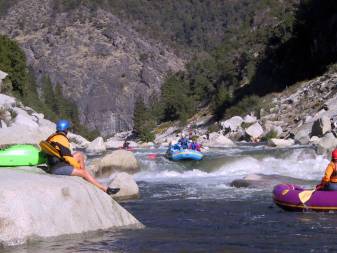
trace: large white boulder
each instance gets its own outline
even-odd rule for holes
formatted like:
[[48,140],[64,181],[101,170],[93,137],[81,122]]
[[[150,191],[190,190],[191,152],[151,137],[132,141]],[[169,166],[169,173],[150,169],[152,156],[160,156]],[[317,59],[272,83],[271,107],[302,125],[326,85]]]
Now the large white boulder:
[[15,119],[14,122],[13,126],[23,126],[23,127],[35,129],[39,127],[38,123],[35,122],[32,117],[27,116],[23,114],[18,114]]
[[131,226],[141,228],[142,224],[108,195],[91,184],[79,177],[61,176],[50,175],[43,172],[36,172],[32,171],[28,168],[12,168],[10,169],[1,169],[0,174],[0,244],[9,245],[21,244],[31,239],[38,237],[43,238],[82,233],[93,231],[108,229],[115,227]]
[[6,122],[4,120],[0,120],[0,128],[7,128],[8,126]]
[[262,126],[258,123],[256,123],[250,126],[246,129],[245,130],[246,134],[251,137],[255,139],[258,138],[260,138],[263,134],[264,132]]
[[228,138],[222,135],[220,135],[213,141],[215,142],[211,144],[208,146],[217,147],[228,147],[235,146],[235,143]]
[[281,139],[273,138],[269,140],[268,143],[271,146],[279,147],[281,148],[288,147],[294,145],[294,143],[295,143],[293,139]]
[[252,124],[256,122],[257,122],[257,118],[254,116],[250,115],[246,115],[243,120],[244,120],[244,123],[248,124]]
[[94,160],[90,165],[88,169],[97,176],[110,176],[114,172],[118,171],[119,172],[128,172],[129,174],[133,174],[139,171],[139,165],[133,153],[129,151],[123,150],[116,150],[106,155],[99,159]]
[[106,151],[106,147],[104,141],[102,137],[97,137],[97,138],[87,145],[86,152],[87,152],[91,154],[96,154],[101,153],[105,151]]
[[128,141],[129,143],[129,147],[132,148],[137,148],[138,147],[138,143],[137,143],[133,141]]
[[264,124],[264,126],[266,133],[268,133],[272,131],[275,133],[276,133],[276,137],[279,137],[283,132],[283,131],[282,127],[278,125],[274,122],[270,121],[267,120]]
[[328,133],[318,141],[317,145],[317,149],[318,153],[323,154],[327,152],[331,152],[333,149],[337,148],[337,139],[332,133]]
[[106,148],[111,149],[115,149],[123,147],[124,141],[120,140],[113,139],[109,139],[105,142]]
[[231,129],[229,130],[234,131],[236,130],[240,127],[244,120],[243,121],[242,117],[239,116],[235,116],[227,120],[220,123],[223,128],[226,129]]
[[317,145],[320,141],[320,138],[316,136],[312,136],[310,139],[310,143]]
[[11,107],[15,105],[16,101],[16,99],[12,97],[2,94],[0,94],[0,106],[7,107]]
[[112,181],[109,186],[113,188],[120,188],[120,190],[117,194],[113,195],[113,198],[116,199],[122,200],[135,198],[139,197],[139,188],[136,182],[133,178],[132,176],[127,173],[123,172],[115,174],[113,181]]
[[217,133],[210,133],[209,136],[209,140],[201,139],[198,140],[205,146],[214,147],[229,147],[236,146],[236,145],[233,141],[221,134]]
[[330,118],[326,116],[322,116],[322,117],[315,121],[312,126],[311,136],[314,136],[321,137],[326,133],[330,131],[331,131],[331,125]]
[[81,136],[70,132],[68,133],[68,137],[70,141],[71,142],[73,147],[80,148],[87,148],[90,142],[88,140]]
[[41,118],[39,118],[38,121],[39,126],[42,127],[50,128],[53,131],[57,130],[56,129],[56,125],[55,123],[45,119]]
[[23,125],[16,125],[9,127],[0,129],[0,144],[38,144],[41,140],[45,140],[51,134],[56,131],[49,128],[44,127],[40,127],[33,129],[34,128],[29,128]]
[[310,140],[310,135],[312,128],[313,123],[306,123],[297,129],[295,129],[294,137],[295,141],[299,142],[301,144],[308,144]]

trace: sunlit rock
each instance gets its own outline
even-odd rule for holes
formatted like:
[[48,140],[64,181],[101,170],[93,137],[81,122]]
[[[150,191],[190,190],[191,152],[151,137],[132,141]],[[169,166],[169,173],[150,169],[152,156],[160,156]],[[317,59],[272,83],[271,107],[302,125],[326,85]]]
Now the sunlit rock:
[[21,168],[1,169],[0,174],[0,245],[10,245],[21,244],[38,237],[42,238],[81,233],[126,226],[142,227],[141,223],[117,203],[108,195],[91,184],[78,177],[62,176],[50,175],[40,171],[36,168],[34,169],[23,167]]

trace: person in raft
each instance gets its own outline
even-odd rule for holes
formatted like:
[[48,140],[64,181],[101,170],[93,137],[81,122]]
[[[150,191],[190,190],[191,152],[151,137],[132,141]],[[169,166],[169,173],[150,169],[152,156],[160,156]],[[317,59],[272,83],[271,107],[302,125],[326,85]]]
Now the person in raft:
[[337,149],[336,149],[332,151],[332,157],[331,161],[328,165],[325,171],[325,173],[320,184],[316,186],[316,190],[336,191],[337,191]]
[[81,177],[87,181],[91,183],[103,191],[110,195],[115,194],[121,189],[117,188],[112,188],[104,186],[97,181],[85,168],[85,159],[84,155],[80,152],[76,152],[72,155],[70,148],[70,143],[67,134],[70,127],[70,122],[67,120],[62,119],[62,120],[57,121],[56,126],[56,133],[55,133],[48,137],[46,141],[50,143],[55,149],[57,149],[60,155],[64,159],[61,159],[55,156],[48,155],[47,164],[52,174],[59,175],[76,176]]
[[192,142],[189,147],[189,149],[195,150],[201,152],[201,145],[195,141],[193,139]]
[[181,134],[181,137],[178,141],[178,142],[181,146],[183,149],[188,149],[188,144],[189,140],[185,137],[185,134]]

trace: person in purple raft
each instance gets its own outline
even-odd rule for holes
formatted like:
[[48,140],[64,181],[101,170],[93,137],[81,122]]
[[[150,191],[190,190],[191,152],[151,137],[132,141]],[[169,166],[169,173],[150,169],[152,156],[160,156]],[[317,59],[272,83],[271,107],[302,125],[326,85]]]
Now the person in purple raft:
[[337,191],[337,149],[336,149],[332,151],[332,157],[331,161],[328,165],[325,171],[325,173],[320,184],[316,186],[316,190],[335,191]]
[[200,151],[201,145],[193,140],[189,147],[189,149],[195,150],[200,152],[201,150]]

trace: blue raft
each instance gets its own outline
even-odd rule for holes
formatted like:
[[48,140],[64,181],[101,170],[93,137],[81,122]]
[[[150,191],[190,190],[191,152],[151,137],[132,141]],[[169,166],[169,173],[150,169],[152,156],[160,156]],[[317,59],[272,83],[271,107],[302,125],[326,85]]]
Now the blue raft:
[[204,155],[200,152],[195,150],[189,149],[183,149],[177,144],[168,149],[168,150],[166,154],[168,158],[174,161],[183,160],[202,160]]

